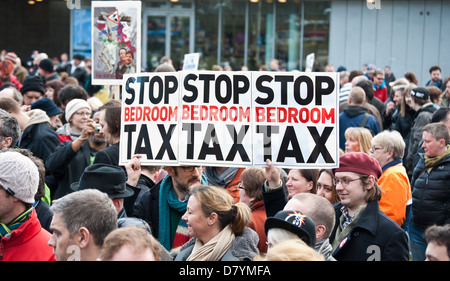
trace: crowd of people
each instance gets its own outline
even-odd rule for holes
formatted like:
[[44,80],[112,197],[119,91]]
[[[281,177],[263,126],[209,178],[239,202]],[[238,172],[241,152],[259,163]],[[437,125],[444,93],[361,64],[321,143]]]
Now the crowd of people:
[[[136,154],[126,166],[119,166],[119,152],[121,120],[121,100],[111,98],[102,101],[98,96],[103,87],[90,84],[90,61],[76,54],[70,62],[64,54],[59,64],[37,51],[24,67],[15,53],[7,52],[1,57],[0,65],[0,260],[64,261],[317,261],[399,261],[450,260],[450,108],[450,77],[441,80],[441,69],[437,66],[430,67],[430,81],[420,84],[411,71],[397,80],[388,66],[382,71],[371,65],[349,72],[343,67],[326,66],[327,71],[340,72],[339,103],[339,167],[332,169],[284,169],[277,167],[267,158],[266,167],[158,166],[143,166]],[[169,60],[157,67],[155,71],[175,71]],[[269,67],[260,70],[279,71],[275,59]]]

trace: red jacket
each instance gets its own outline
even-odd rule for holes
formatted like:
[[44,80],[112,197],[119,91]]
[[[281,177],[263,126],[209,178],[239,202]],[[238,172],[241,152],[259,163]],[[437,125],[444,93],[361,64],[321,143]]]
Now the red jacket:
[[3,236],[0,240],[0,261],[56,261],[55,256],[53,252],[53,248],[47,244],[51,236],[49,232],[42,228],[37,216],[36,211],[33,209],[28,220],[23,223],[18,229],[13,230],[10,234],[9,238]]
[[[8,81],[15,85],[18,90],[20,91],[20,89],[21,89],[23,85],[20,82],[15,75],[11,74],[10,75],[10,81]],[[1,82],[0,81],[0,86],[4,85]]]
[[240,179],[242,172],[246,169],[244,168],[239,168],[238,172],[236,174],[229,184],[225,187],[225,189],[233,198],[235,203],[238,203],[240,200],[240,193],[238,188],[237,187],[241,180]]
[[263,200],[260,200],[251,206],[252,215],[250,224],[247,226],[252,229],[258,234],[259,238],[259,242],[257,246],[260,252],[260,254],[265,254],[267,251],[267,237],[266,237],[264,225],[267,218]]
[[384,87],[380,89],[374,89],[374,97],[376,97],[382,101],[384,103],[388,98],[388,94],[387,89],[388,88]]

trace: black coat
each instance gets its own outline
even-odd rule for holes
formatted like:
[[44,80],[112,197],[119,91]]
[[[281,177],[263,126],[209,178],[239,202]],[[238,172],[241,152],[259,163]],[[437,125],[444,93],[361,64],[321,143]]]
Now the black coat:
[[40,199],[35,203],[34,207],[39,221],[42,227],[43,228],[49,232],[52,233],[51,228],[50,230],[50,225],[53,218],[53,214],[50,209],[50,206],[46,203]]
[[[406,232],[400,228],[397,224],[380,211],[378,201],[370,201],[367,205],[359,220],[334,251],[332,256],[339,261],[365,261],[369,260],[392,261],[408,261],[409,257],[408,238]],[[340,208],[343,206],[340,202],[335,204],[336,224],[330,237],[330,241],[334,240],[342,213]]]
[[53,175],[57,183],[56,189],[51,190],[52,200],[57,199],[73,191],[69,186],[75,182],[79,182],[81,176],[85,169],[90,163],[91,150],[88,142],[83,143],[80,149],[76,152],[71,148],[72,141],[65,141],[59,145],[56,149],[48,158],[46,164],[46,170]]
[[412,206],[412,223],[417,227],[423,230],[427,227],[435,224],[437,225],[450,224],[450,189],[449,185],[450,179],[450,156],[448,156],[443,159],[429,171],[425,167],[425,163],[424,158],[421,158],[418,163],[413,172],[413,176],[411,182],[411,186],[413,187],[412,196],[413,201]]
[[107,147],[101,151],[98,152],[95,157],[93,164],[97,164],[100,163],[113,165],[118,166],[119,164],[119,142]]
[[151,229],[153,236],[158,240],[159,228],[159,196],[162,180],[160,182],[148,190],[139,195],[134,205],[133,217],[136,217],[145,220],[149,225]]
[[45,162],[47,158],[56,148],[60,143],[59,139],[56,133],[47,122],[34,124],[26,128],[22,134],[19,147],[31,151],[35,156],[40,158]]

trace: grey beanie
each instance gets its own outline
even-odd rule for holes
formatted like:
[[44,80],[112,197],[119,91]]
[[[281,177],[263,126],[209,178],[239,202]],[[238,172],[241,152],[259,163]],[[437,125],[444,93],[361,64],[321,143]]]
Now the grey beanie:
[[10,194],[23,202],[31,204],[35,202],[35,195],[38,189],[39,181],[39,175],[38,168],[32,160],[18,152],[12,151],[0,152],[0,187],[6,190]]

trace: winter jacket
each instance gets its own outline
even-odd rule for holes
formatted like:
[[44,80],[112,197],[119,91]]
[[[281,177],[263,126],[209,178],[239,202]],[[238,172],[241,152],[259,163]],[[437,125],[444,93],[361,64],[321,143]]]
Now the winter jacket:
[[[339,116],[339,145],[342,150],[345,150],[345,132],[347,128],[352,127],[360,127],[361,122],[365,113],[368,113],[368,110],[362,106],[348,105]],[[364,127],[368,128],[372,133],[374,135],[380,133],[380,126],[377,120],[374,116],[369,114],[367,122]]]
[[347,236],[340,241],[335,241],[336,231],[341,224],[341,219],[342,213],[341,209],[343,205],[339,202],[334,205],[336,217],[336,223],[330,238],[329,238],[333,245],[338,244],[333,250],[333,257],[338,261],[366,261],[370,260],[381,261],[408,261],[409,257],[408,238],[406,232],[400,228],[397,224],[386,216],[379,208],[378,201],[370,201],[354,226],[350,225],[346,227],[352,227]]
[[[11,74],[10,75],[10,81],[8,82],[12,83],[20,92],[20,88],[21,89],[23,85],[22,84],[17,78],[15,75]],[[0,87],[4,85],[2,83],[0,80]]]
[[424,158],[421,158],[413,172],[413,177],[410,184],[413,186],[412,196],[413,200],[412,207],[412,218],[411,222],[417,227],[423,230],[427,227],[434,224],[439,225],[450,224],[450,190],[449,186],[450,178],[450,156],[448,156],[443,159],[430,170],[425,167],[425,162]]
[[[257,233],[248,227],[247,226],[241,234],[236,234],[235,239],[232,243],[231,247],[223,256],[220,261],[252,261],[255,256],[259,253],[257,246],[258,240],[259,239]],[[185,244],[181,247],[179,253],[176,254],[174,261],[185,261],[191,254],[195,244],[198,238],[192,238]]]
[[52,233],[50,226],[53,218],[53,214],[51,210],[49,205],[41,199],[38,199],[33,205],[34,207],[39,221],[43,229],[47,230],[50,233]]
[[403,159],[404,163],[405,162],[409,147],[409,142],[412,124],[414,119],[415,111],[408,107],[407,107],[405,111],[405,116],[402,117],[399,110],[396,110],[393,114],[391,120],[392,122],[389,127],[390,130],[395,130],[399,132],[402,136],[405,143],[405,151]]
[[30,118],[20,138],[18,146],[21,148],[30,150],[35,156],[40,158],[45,162],[47,158],[51,153],[55,151],[60,142],[56,133],[51,127],[49,122],[49,118],[43,110],[38,109],[34,109],[29,111],[26,113]]
[[119,164],[119,149],[120,143],[118,142],[108,147],[107,147],[101,151],[98,152],[95,157],[93,164],[95,164],[100,163],[113,165],[118,166]]
[[411,189],[407,173],[405,168],[400,162],[399,164],[388,167],[384,166],[382,175],[378,180],[379,185],[383,191],[381,199],[379,202],[379,209],[400,226],[403,224],[406,218],[406,208],[408,204],[411,204],[412,197],[411,193]]
[[288,201],[288,199],[285,192],[285,185],[286,184],[282,183],[281,187],[268,189],[268,185],[266,180],[265,182],[261,188],[262,192],[264,205],[267,217],[273,217],[278,211],[283,210],[284,207]]
[[257,246],[261,254],[267,252],[267,238],[265,233],[265,229],[264,225],[267,218],[263,200],[260,200],[252,205],[250,208],[252,212],[251,221],[249,225],[247,225],[257,233],[259,237],[259,241]]
[[[157,183],[157,184],[138,196],[134,205],[133,216],[144,220],[148,223],[155,238],[158,239],[159,233],[159,204],[160,206],[159,198],[160,196],[161,184],[166,181],[162,180]],[[202,180],[202,184],[207,184],[206,180],[203,176]],[[166,175],[166,178],[171,181],[170,175]]]
[[434,86],[440,89],[444,92],[446,87],[444,84],[442,79],[441,79],[437,82],[435,82],[431,79],[427,81],[426,86]]
[[[67,141],[58,145],[53,153],[49,155],[45,165],[47,171],[53,175],[57,183],[57,188],[51,191],[53,199],[58,199],[71,192],[72,192],[70,185],[75,182],[79,182],[80,178],[86,167],[90,165],[91,149],[88,142],[84,142],[79,150],[76,152],[71,148],[72,141]],[[98,150],[92,149],[93,153]]]
[[378,88],[375,88],[374,91],[374,97],[378,98],[380,100],[384,103],[388,98],[388,94],[387,89],[388,88],[380,86],[382,87]]
[[33,209],[28,220],[27,220],[18,228],[14,230],[8,235],[10,237],[2,237],[0,240],[0,260],[7,261],[56,261],[55,256],[53,252],[53,248],[47,244],[51,236],[51,234],[41,227],[35,210]]
[[426,125],[430,123],[433,114],[436,110],[432,104],[433,103],[428,103],[419,109],[415,114],[411,131],[410,135],[408,151],[406,159],[406,165],[408,174],[411,178],[411,174],[415,168],[413,165],[413,158],[417,151],[418,145],[422,139],[422,128]]
[[214,169],[211,167],[206,167],[205,175],[207,178],[208,182],[215,186],[222,187],[232,196],[235,203],[238,203],[240,200],[240,193],[238,188],[236,187],[239,185],[240,181],[240,177],[245,168],[228,168],[231,169],[236,170],[234,176],[230,181],[226,183],[222,182],[218,183],[214,183],[214,176],[218,174],[216,174],[210,170],[208,169]]

